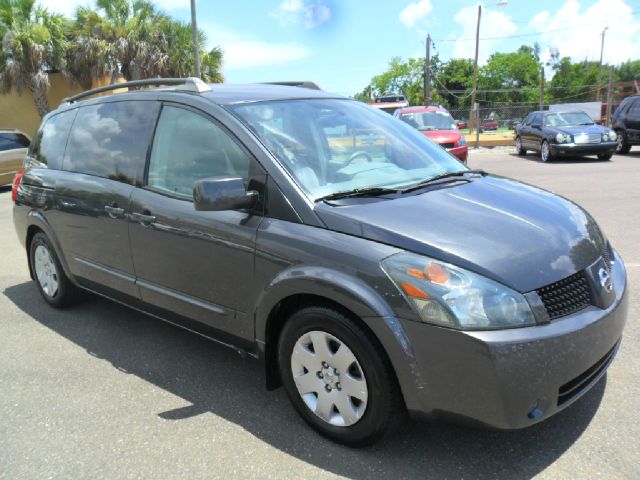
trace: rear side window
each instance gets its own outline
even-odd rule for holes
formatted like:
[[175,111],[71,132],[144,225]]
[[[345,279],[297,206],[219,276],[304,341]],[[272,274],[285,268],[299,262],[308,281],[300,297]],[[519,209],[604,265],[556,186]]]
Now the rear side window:
[[80,107],[70,135],[63,163],[64,170],[107,178],[135,185],[138,174],[143,168],[157,113],[158,103],[143,101],[120,101]]
[[629,114],[634,117],[640,117],[640,99],[636,99],[631,105],[629,109]]
[[61,167],[69,132],[77,111],[75,110],[70,110],[51,116],[39,130],[31,145],[30,157],[38,162],[41,166],[45,166],[51,169],[60,169]]
[[28,148],[30,143],[30,142],[25,135],[18,133],[0,133],[0,151],[4,151],[8,150],[17,149]]
[[194,182],[200,179],[214,177],[236,177],[248,181],[251,157],[218,125],[204,116],[189,110],[169,106],[165,106],[162,110],[154,139],[148,175],[148,186],[154,189],[176,195],[192,198]]

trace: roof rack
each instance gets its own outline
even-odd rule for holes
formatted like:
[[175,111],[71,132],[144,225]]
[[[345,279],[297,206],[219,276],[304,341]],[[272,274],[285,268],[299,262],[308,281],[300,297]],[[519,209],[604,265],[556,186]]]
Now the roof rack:
[[207,84],[197,77],[189,77],[187,78],[159,78],[138,80],[100,87],[83,92],[63,99],[61,104],[72,103],[84,98],[105,92],[125,88],[132,88],[148,86],[177,86],[175,90],[201,93],[212,90]]
[[278,85],[287,86],[291,86],[316,90],[322,90],[315,82],[309,81],[280,81],[278,82],[263,82],[263,84]]

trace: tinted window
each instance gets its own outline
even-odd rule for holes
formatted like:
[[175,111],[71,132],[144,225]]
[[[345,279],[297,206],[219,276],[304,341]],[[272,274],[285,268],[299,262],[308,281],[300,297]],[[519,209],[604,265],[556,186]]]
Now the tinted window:
[[636,101],[632,103],[631,107],[629,109],[629,114],[633,116],[634,117],[640,117],[640,99],[637,99]]
[[76,109],[63,112],[50,117],[39,130],[31,145],[30,159],[39,162],[41,168],[45,166],[52,169],[60,169],[61,167],[69,132],[77,111]]
[[64,158],[63,170],[98,176],[133,184],[144,165],[158,107],[155,102],[137,101],[123,101],[106,103],[79,108],[76,120],[72,129]]
[[165,106],[162,111],[154,139],[148,175],[148,185],[155,189],[192,198],[194,181],[204,178],[217,177],[238,177],[248,180],[251,159],[227,133],[210,120],[194,112],[180,108]]
[[28,139],[24,135],[17,133],[0,133],[0,151],[10,150],[15,149],[28,148],[30,143]]
[[542,115],[541,113],[537,113],[535,114],[534,114],[531,120],[531,124],[534,125],[541,125],[542,123]]

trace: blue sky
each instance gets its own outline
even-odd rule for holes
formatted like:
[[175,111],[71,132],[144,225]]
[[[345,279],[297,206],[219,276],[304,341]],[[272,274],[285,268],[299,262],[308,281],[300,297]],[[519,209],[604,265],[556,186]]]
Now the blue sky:
[[[405,58],[424,54],[427,32],[434,39],[435,51],[445,60],[455,57],[473,57],[478,2],[470,0],[392,0],[228,0],[224,2],[199,0],[197,4],[199,27],[206,32],[209,46],[220,45],[225,52],[224,73],[227,81],[240,83],[275,80],[313,80],[326,90],[347,95],[361,91],[371,78],[384,70],[391,57],[398,56]],[[559,48],[560,53],[576,60],[599,60],[601,32],[607,26],[603,61],[617,64],[631,58],[640,58],[640,0],[508,0],[507,5],[497,5],[498,0],[483,3],[479,60],[483,64],[491,53],[513,51],[523,44],[540,43],[544,58],[552,47]],[[183,20],[190,20],[189,0],[157,0],[158,7]],[[87,4],[87,0],[42,0],[48,8],[69,14],[79,4]],[[515,38],[494,38],[518,35],[522,36]]]

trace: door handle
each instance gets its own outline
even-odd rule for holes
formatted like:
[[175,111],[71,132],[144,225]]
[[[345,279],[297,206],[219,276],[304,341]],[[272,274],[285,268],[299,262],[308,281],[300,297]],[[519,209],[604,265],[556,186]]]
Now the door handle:
[[150,214],[151,213],[147,210],[146,210],[141,213],[139,212],[135,212],[131,214],[131,217],[135,220],[142,224],[147,224],[152,223],[156,221],[156,217]]
[[124,209],[118,207],[117,203],[114,202],[114,203],[110,205],[106,205],[104,208],[110,218],[120,218],[124,217]]

